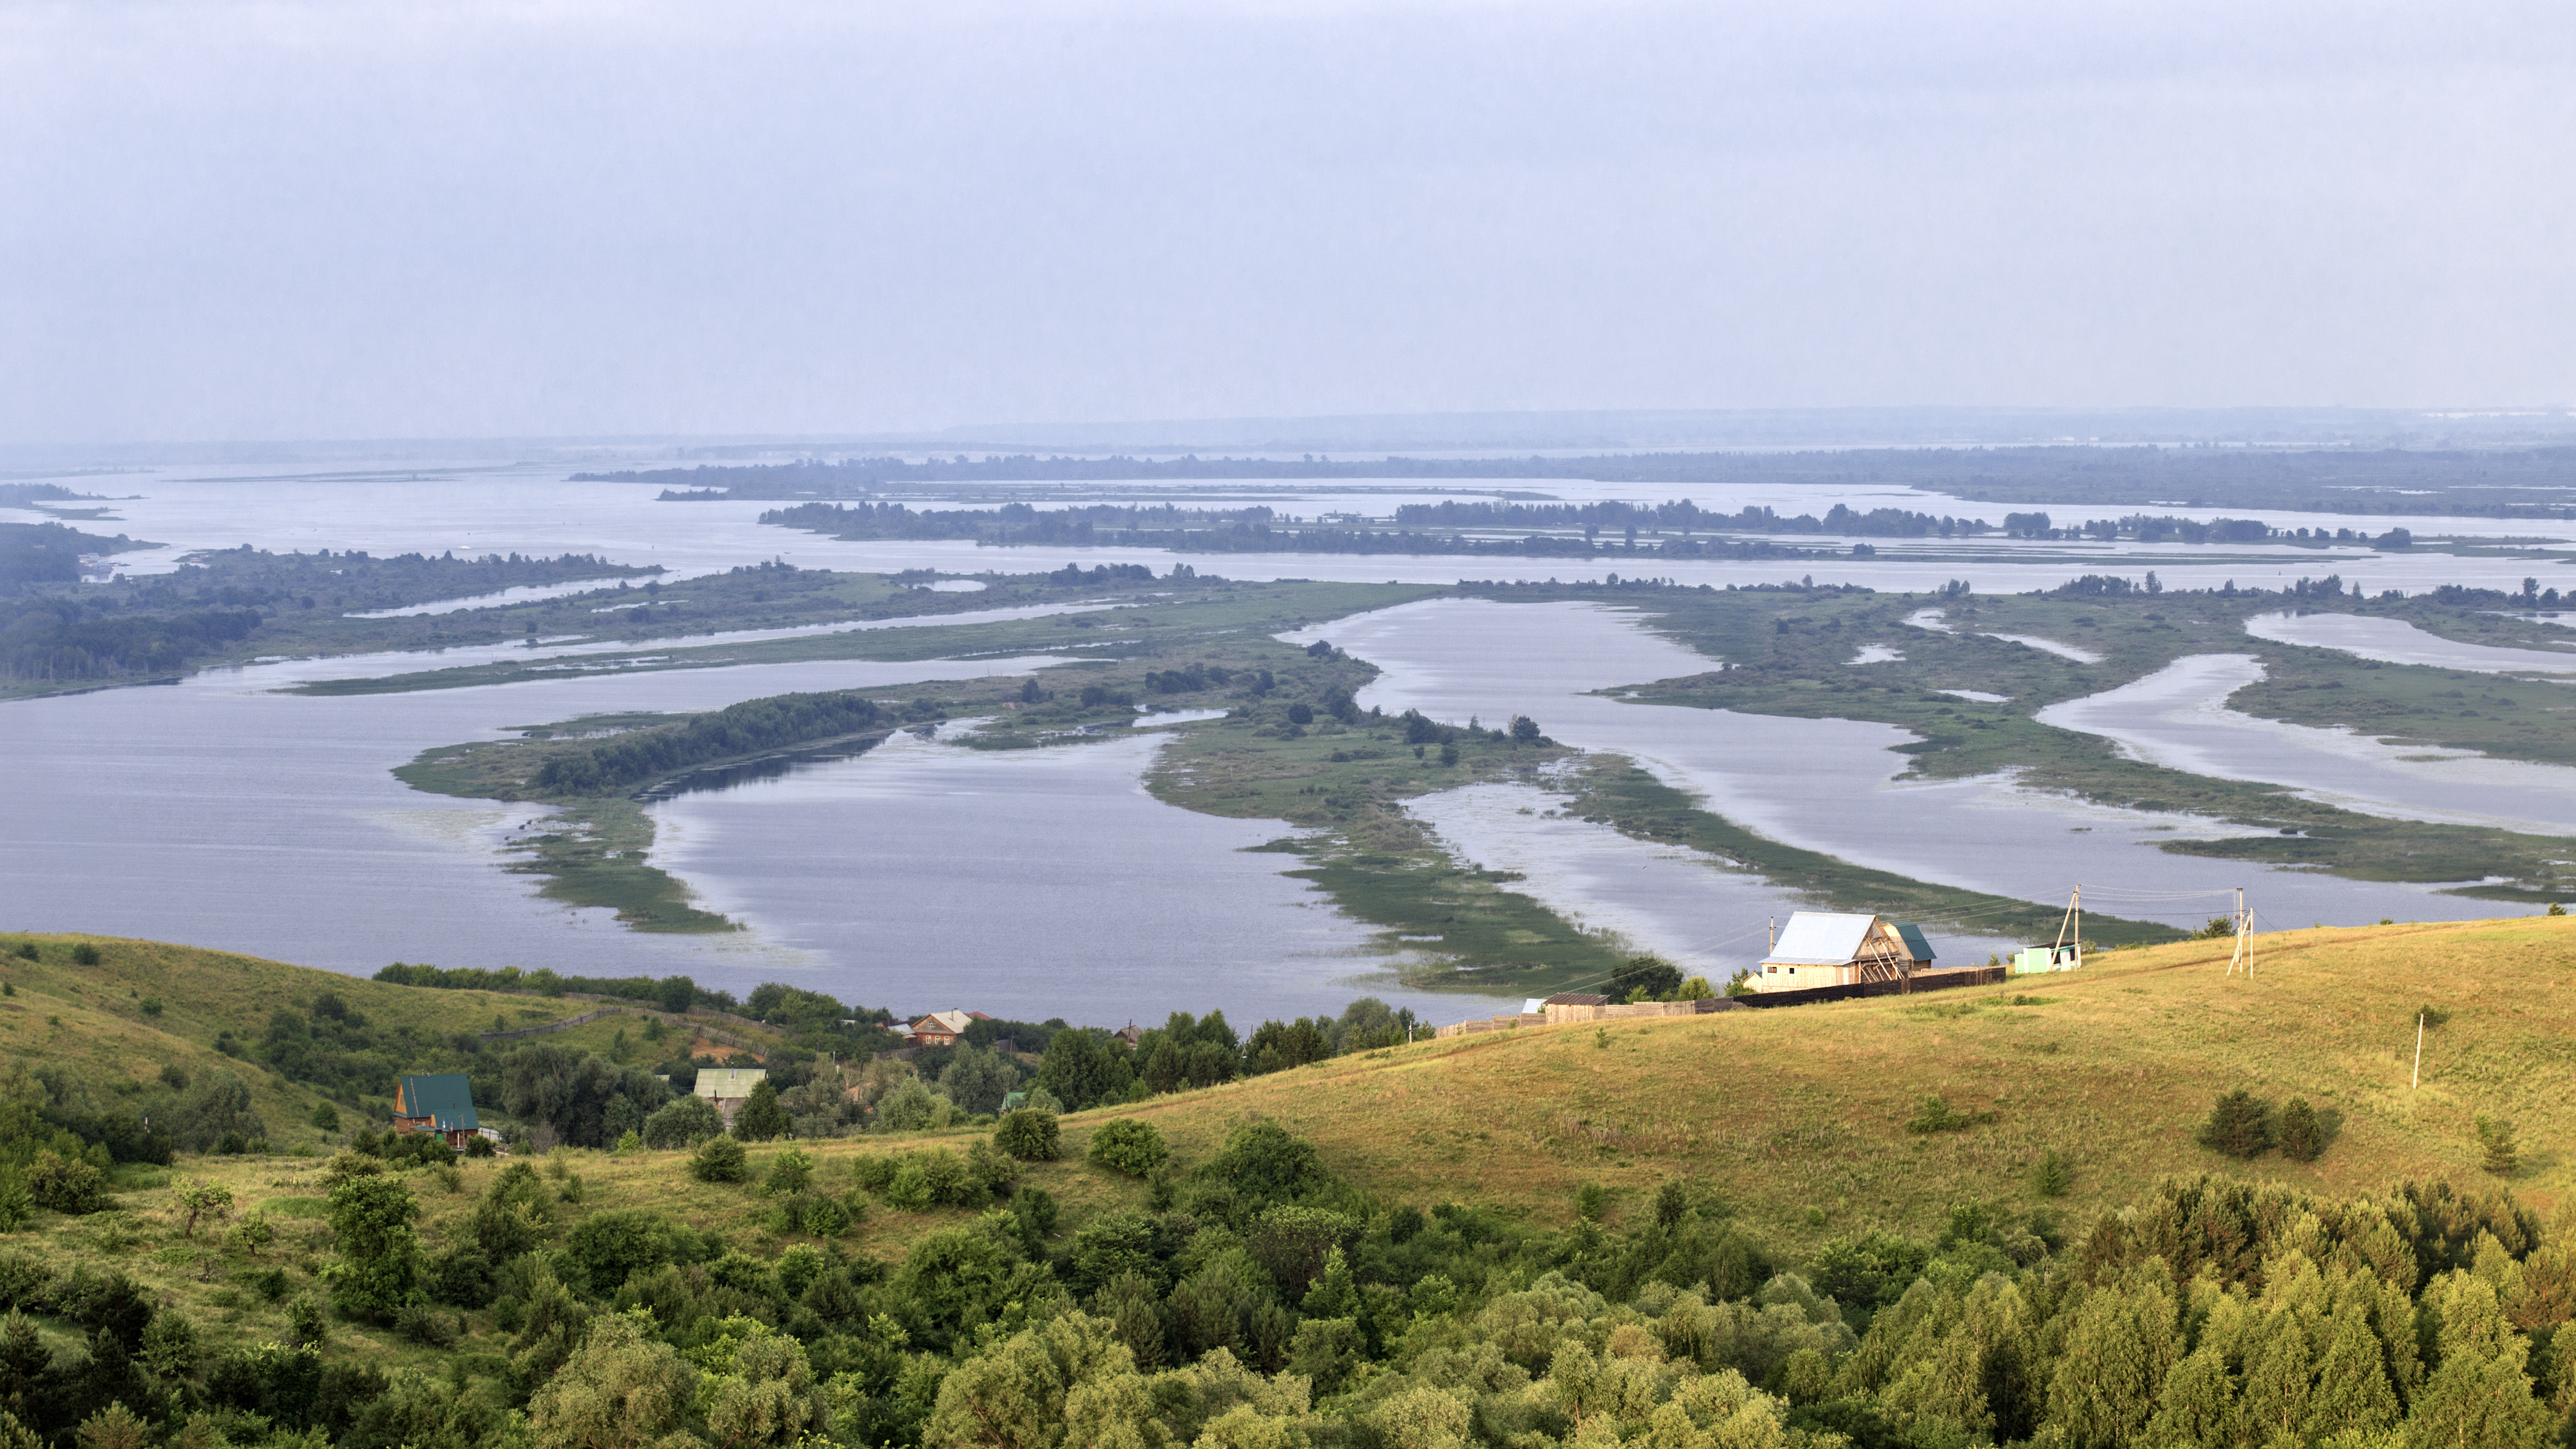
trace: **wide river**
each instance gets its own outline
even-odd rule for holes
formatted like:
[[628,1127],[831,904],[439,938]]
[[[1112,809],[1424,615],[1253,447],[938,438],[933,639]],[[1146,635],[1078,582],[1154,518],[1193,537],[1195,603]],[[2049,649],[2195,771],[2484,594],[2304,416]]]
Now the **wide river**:
[[[417,794],[388,773],[421,749],[591,712],[706,709],[781,691],[938,681],[1029,668],[1037,661],[797,664],[574,678],[412,694],[309,699],[270,691],[303,680],[474,662],[467,649],[438,656],[286,662],[208,673],[184,684],[0,704],[0,767],[14,810],[0,837],[0,926],[165,938],[363,973],[395,959],[623,975],[683,972],[735,990],[776,978],[911,1012],[954,1006],[1110,1025],[1220,1005],[1239,1021],[1331,1010],[1367,991],[1444,1019],[1486,1009],[1478,1000],[1394,990],[1367,932],[1284,872],[1294,857],[1246,852],[1286,827],[1207,818],[1155,803],[1138,783],[1155,743],[1149,736],[1008,756],[915,742],[660,806],[657,857],[750,930],[717,936],[643,935],[539,899],[502,848],[543,812]],[[2078,881],[2099,909],[2196,925],[2243,884],[2267,925],[2486,915],[2494,904],[2160,853],[2176,821],[2084,806],[1998,781],[1906,782],[1899,731],[1849,721],[1795,721],[1623,703],[1590,691],[1704,669],[1706,661],[1613,608],[1438,601],[1314,630],[1387,669],[1366,702],[1494,723],[1523,711],[1570,743],[1628,753],[1751,829],[1867,864],[2034,901],[2058,901]],[[1147,550],[1021,551],[942,543],[840,542],[757,524],[764,503],[658,504],[648,486],[566,483],[561,466],[462,472],[349,469],[327,479],[208,469],[68,480],[85,491],[122,495],[115,519],[74,525],[172,545],[127,561],[156,569],[201,546],[588,554],[696,573],[783,555],[804,566],[969,573],[1127,560],[1166,570],[1179,556]],[[1728,970],[1758,954],[1764,923],[1798,904],[1757,878],[1562,817],[1544,789],[1492,786],[1421,802],[1419,815],[1464,858],[1525,874],[1523,888],[1572,916],[1701,969]],[[2103,549],[1989,546],[1968,566],[1882,540],[1880,555],[1763,563],[1639,563],[1634,570],[1718,584],[1811,576],[1904,590],[1966,575],[1988,592],[2035,588],[2105,567]],[[2115,549],[2118,572],[2156,570],[2170,586],[2273,583],[2331,572],[2410,592],[2448,581],[2517,588],[2527,562],[2259,547],[2195,565],[2175,546]],[[1193,556],[1200,570],[1253,579],[1599,578],[1621,562],[1330,555]],[[1655,489],[1731,512],[1749,502],[1818,513],[1835,502],[1994,515],[2000,510],[1885,487]],[[1392,504],[1321,491],[1260,499],[1302,512]],[[1944,958],[1979,957],[2010,942],[1936,934]],[[1546,490],[1571,499],[1635,493],[1570,482]]]

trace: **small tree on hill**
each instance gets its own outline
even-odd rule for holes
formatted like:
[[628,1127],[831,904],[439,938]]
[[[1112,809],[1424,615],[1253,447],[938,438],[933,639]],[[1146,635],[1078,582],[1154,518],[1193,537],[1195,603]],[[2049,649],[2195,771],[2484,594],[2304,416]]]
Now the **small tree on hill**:
[[1613,975],[1610,994],[1621,1001],[1670,999],[1682,984],[1681,972],[1671,964],[1651,955],[1641,955],[1628,959]]
[[746,1155],[740,1141],[729,1137],[718,1136],[707,1139],[693,1154],[689,1164],[690,1174],[698,1180],[713,1183],[738,1183],[746,1180],[749,1174]]
[[1054,1113],[1024,1108],[1005,1115],[994,1135],[994,1146],[1010,1157],[1023,1161],[1051,1161],[1057,1156],[1059,1148],[1059,1125]]
[[340,1258],[322,1271],[336,1306],[347,1316],[387,1322],[410,1297],[416,1280],[419,1251],[413,1224],[418,1210],[410,1190],[390,1175],[369,1174],[346,1177],[330,1190],[328,1217]]
[[2240,1159],[2252,1159],[2274,1146],[2273,1127],[2267,1105],[2241,1087],[2219,1097],[2196,1137],[2200,1145]]
[[2325,1144],[2324,1126],[2319,1116],[2304,1098],[2294,1098],[2284,1107],[2280,1116],[2278,1138],[2280,1150],[2285,1157],[2298,1162],[2313,1162],[2321,1153]]
[[2476,1131],[2484,1152],[2483,1169],[2497,1176],[2511,1177],[2518,1169],[2518,1151],[2513,1124],[2504,1120],[2480,1116],[2476,1121]]
[[736,1114],[732,1133],[741,1141],[769,1141],[786,1133],[792,1128],[792,1119],[779,1102],[775,1085],[765,1077],[754,1086],[750,1096]]
[[1167,1160],[1169,1152],[1158,1129],[1151,1123],[1132,1118],[1115,1118],[1096,1129],[1089,1143],[1088,1156],[1092,1162],[1129,1176],[1142,1177]]

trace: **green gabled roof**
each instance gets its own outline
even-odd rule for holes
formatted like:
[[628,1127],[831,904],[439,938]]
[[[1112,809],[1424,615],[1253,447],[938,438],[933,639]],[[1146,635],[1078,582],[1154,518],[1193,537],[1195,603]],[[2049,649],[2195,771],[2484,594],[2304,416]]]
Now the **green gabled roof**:
[[405,1075],[400,1078],[400,1098],[406,1117],[429,1117],[437,1131],[478,1130],[479,1122],[472,1100],[468,1078],[462,1074],[437,1074],[433,1075]]
[[1904,942],[1912,959],[1919,962],[1935,960],[1934,953],[1920,927],[1912,923],[1893,923],[1893,928]]

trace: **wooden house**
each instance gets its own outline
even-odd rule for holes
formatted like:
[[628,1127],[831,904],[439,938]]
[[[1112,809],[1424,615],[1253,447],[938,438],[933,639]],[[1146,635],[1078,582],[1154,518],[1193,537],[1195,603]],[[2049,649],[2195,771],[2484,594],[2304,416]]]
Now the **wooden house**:
[[1870,914],[1794,912],[1761,965],[1753,984],[1761,991],[1788,991],[1906,979],[1933,968],[1934,954],[1920,928],[1911,923],[1892,923]]
[[954,1009],[928,1015],[910,1024],[905,1031],[911,1045],[925,1047],[954,1046],[975,1021],[991,1019],[985,1013]]
[[692,1094],[708,1101],[717,1109],[722,1120],[730,1127],[736,1113],[767,1074],[764,1068],[701,1068],[697,1074]]
[[397,1133],[436,1133],[452,1148],[461,1150],[470,1139],[483,1134],[471,1097],[469,1079],[463,1074],[399,1075],[394,1100],[393,1126]]

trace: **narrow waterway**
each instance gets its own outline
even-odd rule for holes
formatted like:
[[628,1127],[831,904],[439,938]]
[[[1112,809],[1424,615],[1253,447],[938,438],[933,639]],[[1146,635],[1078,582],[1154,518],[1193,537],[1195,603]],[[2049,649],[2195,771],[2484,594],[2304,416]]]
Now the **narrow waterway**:
[[[2110,808],[2021,787],[2009,775],[1934,781],[1900,779],[1910,762],[1893,750],[1914,737],[1892,726],[1849,720],[1808,720],[1626,702],[1591,692],[1701,672],[1712,661],[1648,629],[1633,612],[1587,603],[1515,604],[1453,599],[1405,605],[1291,635],[1296,642],[1328,639],[1387,670],[1360,698],[1393,712],[1415,707],[1436,718],[1500,723],[1516,712],[1530,714],[1554,738],[1589,749],[1624,753],[1727,818],[1766,837],[1907,876],[2039,903],[2061,903],[2079,882],[2117,913],[2194,927],[2216,913],[2232,887],[2246,886],[2268,922],[2358,924],[2382,919],[2467,919],[2508,912],[2511,908],[2410,887],[2347,880],[2321,873],[2174,854],[2151,848],[2167,838],[2212,838],[2253,832],[2193,817]],[[2110,905],[2111,891],[2131,892],[2129,904]]]

